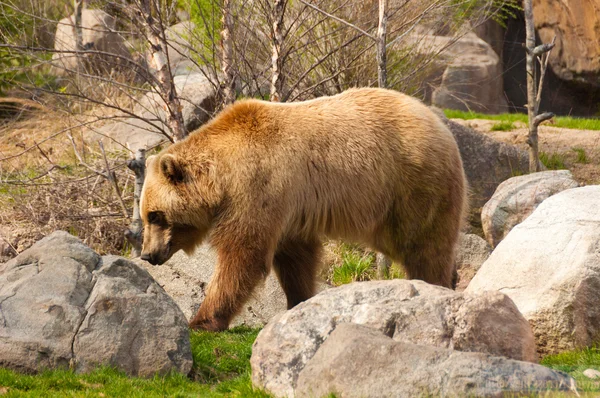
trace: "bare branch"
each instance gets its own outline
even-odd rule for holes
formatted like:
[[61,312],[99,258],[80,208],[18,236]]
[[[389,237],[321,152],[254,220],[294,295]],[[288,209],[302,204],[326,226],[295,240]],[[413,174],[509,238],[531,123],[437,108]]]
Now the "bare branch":
[[349,22],[339,18],[309,3],[304,0],[299,0],[300,2],[321,13],[349,27],[358,31],[362,34],[370,38],[375,41],[378,39],[376,37],[353,24]]
[[114,172],[110,168],[104,147],[102,141],[98,141],[98,143],[102,153],[106,168],[106,174],[110,183],[111,183],[115,191],[118,200],[121,206],[124,218],[130,218],[125,204],[122,197],[121,192],[118,186]]
[[550,119],[554,117],[555,115],[554,113],[550,112],[545,112],[545,113],[537,115],[534,119],[533,123],[536,127],[540,125],[541,123]]

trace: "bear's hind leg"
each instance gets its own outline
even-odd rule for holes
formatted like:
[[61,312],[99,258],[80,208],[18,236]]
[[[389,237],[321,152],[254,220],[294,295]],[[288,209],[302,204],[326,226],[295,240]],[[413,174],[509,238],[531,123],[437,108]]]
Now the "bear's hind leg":
[[407,279],[419,279],[431,284],[437,285],[453,289],[455,282],[454,249],[454,244],[448,241],[440,242],[429,241],[415,245],[412,245],[404,250],[403,260],[402,262],[407,275]]
[[314,295],[316,274],[318,269],[319,262],[322,249],[322,243],[317,239],[312,240],[292,239],[285,239],[279,244],[275,254],[273,264],[275,272],[286,295],[288,309],[308,299]]

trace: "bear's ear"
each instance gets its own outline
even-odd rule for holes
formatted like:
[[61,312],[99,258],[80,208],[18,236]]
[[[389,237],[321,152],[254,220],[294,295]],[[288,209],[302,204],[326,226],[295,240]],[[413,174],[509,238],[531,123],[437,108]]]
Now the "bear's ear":
[[157,155],[152,155],[147,158],[145,163],[146,169],[148,169],[150,164],[156,159]]
[[160,157],[160,169],[163,175],[173,183],[178,183],[183,181],[185,173],[184,167],[181,163],[177,158],[177,157],[171,154],[166,154]]

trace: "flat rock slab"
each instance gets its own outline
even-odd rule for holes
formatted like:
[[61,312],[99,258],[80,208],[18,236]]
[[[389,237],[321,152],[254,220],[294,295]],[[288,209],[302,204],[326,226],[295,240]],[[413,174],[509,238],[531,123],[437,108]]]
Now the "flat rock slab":
[[75,237],[59,231],[43,239],[7,263],[0,265],[0,366],[27,372],[58,368],[70,368],[80,371],[89,371],[98,365],[114,366],[133,376],[150,376],[174,371],[186,374],[192,369],[192,358],[186,319],[177,306],[145,270],[122,258],[114,256],[101,257]]
[[543,201],[529,217],[510,231],[479,270],[465,291],[475,293],[494,290],[502,292],[509,296],[532,326],[539,353],[551,354],[591,345],[600,340],[600,186],[587,186],[567,190],[554,195]]
[[300,373],[294,397],[324,397],[331,393],[344,397],[418,397],[422,396],[445,397],[500,397],[545,392],[549,390],[568,391],[574,389],[575,381],[565,373],[552,370],[540,365],[493,356],[481,353],[463,352],[428,346],[399,342],[374,329],[356,324],[341,324],[335,329]]
[[494,292],[473,295],[457,293],[449,289],[427,284],[421,281],[391,280],[385,281],[361,282],[327,290],[273,319],[260,333],[254,344],[251,360],[253,384],[277,396],[293,396],[300,373],[338,325],[345,323],[365,325],[381,332],[397,341],[463,351],[483,352],[532,362],[537,360],[533,335],[527,322],[507,296]]

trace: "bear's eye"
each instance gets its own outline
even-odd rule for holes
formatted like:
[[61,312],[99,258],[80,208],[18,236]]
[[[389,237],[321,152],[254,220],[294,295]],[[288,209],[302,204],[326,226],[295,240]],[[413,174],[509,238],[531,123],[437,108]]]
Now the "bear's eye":
[[147,217],[148,221],[148,223],[153,224],[161,224],[163,219],[162,213],[157,211],[152,211],[154,212],[150,212]]

